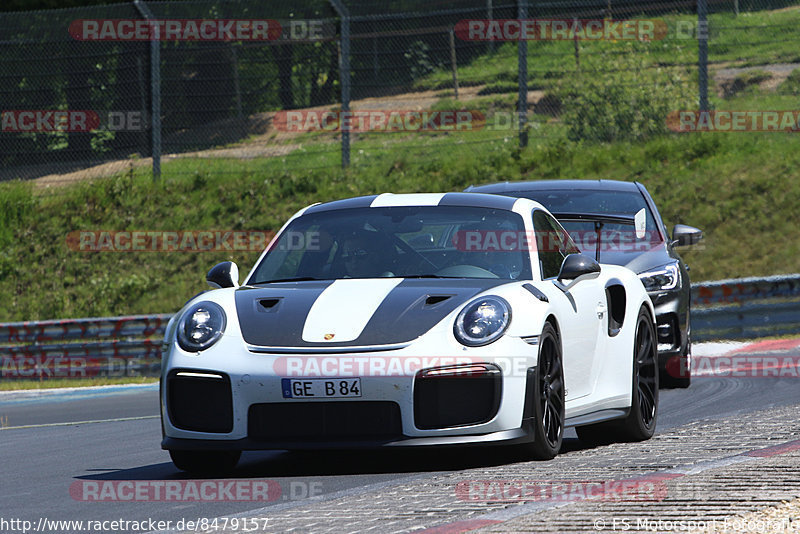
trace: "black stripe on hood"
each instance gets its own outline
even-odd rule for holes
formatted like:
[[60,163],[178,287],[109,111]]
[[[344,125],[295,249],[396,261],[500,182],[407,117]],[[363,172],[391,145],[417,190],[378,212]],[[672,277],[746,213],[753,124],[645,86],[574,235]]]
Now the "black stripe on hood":
[[[511,282],[503,279],[405,279],[389,293],[370,319],[359,337],[350,342],[335,342],[311,343],[303,341],[302,334],[306,318],[312,306],[322,292],[333,281],[271,284],[267,287],[243,288],[236,291],[236,305],[243,337],[247,343],[259,346],[286,347],[340,347],[381,345],[408,342],[424,334],[454,310],[476,295],[487,290]],[[348,302],[342,302],[342,313],[348,313]],[[279,301],[267,309],[260,303],[272,304],[275,300]]]

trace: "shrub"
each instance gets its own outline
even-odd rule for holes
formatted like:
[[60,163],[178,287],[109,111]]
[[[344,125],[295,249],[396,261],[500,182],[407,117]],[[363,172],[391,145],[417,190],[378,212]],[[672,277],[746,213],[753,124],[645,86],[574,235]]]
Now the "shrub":
[[407,61],[412,80],[416,80],[425,76],[437,69],[442,68],[442,64],[431,57],[430,47],[425,43],[421,41],[414,41],[404,55]]
[[669,111],[695,108],[696,83],[692,82],[685,69],[659,67],[651,60],[646,49],[629,46],[622,50],[618,47],[594,54],[583,60],[581,70],[564,76],[555,89],[562,106],[561,118],[567,127],[568,136],[572,141],[585,140],[607,142],[623,140],[636,141],[667,132],[666,119]]

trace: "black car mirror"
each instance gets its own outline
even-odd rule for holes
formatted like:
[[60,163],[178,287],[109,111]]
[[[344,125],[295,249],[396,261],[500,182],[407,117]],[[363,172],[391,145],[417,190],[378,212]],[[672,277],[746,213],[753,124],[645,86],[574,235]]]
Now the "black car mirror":
[[672,242],[673,246],[689,246],[698,243],[703,237],[702,230],[686,225],[680,224],[676,224],[673,230]]
[[[574,285],[583,280],[597,278],[601,270],[599,263],[592,258],[583,254],[569,254],[563,261],[557,279],[562,289],[566,291]],[[570,282],[564,286],[564,280]]]
[[429,233],[424,233],[416,236],[408,241],[409,246],[415,249],[428,249],[434,247],[434,238],[433,234]]
[[236,263],[230,261],[226,261],[217,264],[209,271],[206,277],[207,283],[213,288],[221,288],[238,287],[239,271]]

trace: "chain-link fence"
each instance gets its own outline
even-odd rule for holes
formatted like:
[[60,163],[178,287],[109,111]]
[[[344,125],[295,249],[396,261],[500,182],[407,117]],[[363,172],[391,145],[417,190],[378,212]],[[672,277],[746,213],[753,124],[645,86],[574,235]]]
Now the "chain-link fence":
[[[596,141],[633,140],[690,130],[736,128],[732,111],[746,113],[742,129],[768,130],[775,119],[783,130],[790,126],[786,116],[751,118],[754,111],[792,110],[790,102],[800,91],[800,58],[797,53],[798,2],[775,0],[668,0],[656,1],[580,0],[541,2],[530,0],[405,1],[385,3],[344,0],[259,1],[140,2],[40,12],[0,14],[0,85],[2,116],[0,139],[0,180],[33,179],[49,186],[116,174],[134,168],[153,169],[156,179],[162,166],[183,160],[275,158],[284,167],[367,165],[376,158],[403,152],[432,158],[453,143],[529,142],[533,138]],[[715,108],[731,114],[705,117],[700,112]]]

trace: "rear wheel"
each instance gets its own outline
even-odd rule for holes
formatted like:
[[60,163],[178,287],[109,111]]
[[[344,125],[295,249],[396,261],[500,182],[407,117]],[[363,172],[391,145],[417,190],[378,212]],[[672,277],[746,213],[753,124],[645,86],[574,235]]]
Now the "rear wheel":
[[534,441],[524,446],[528,455],[539,460],[548,460],[554,458],[560,450],[563,438],[565,414],[565,391],[563,373],[561,344],[555,329],[551,323],[546,323],[541,334],[539,344],[539,351],[533,395],[534,427]]
[[630,412],[626,418],[602,423],[577,427],[576,432],[581,440],[590,444],[600,444],[615,441],[640,441],[648,439],[654,434],[657,420],[658,396],[658,378],[657,349],[653,324],[648,310],[642,306],[637,321],[633,357],[632,395]]
[[241,455],[241,451],[205,451],[183,450],[169,450],[170,456],[175,466],[179,469],[193,474],[208,475],[221,475],[230,472],[237,464]]

